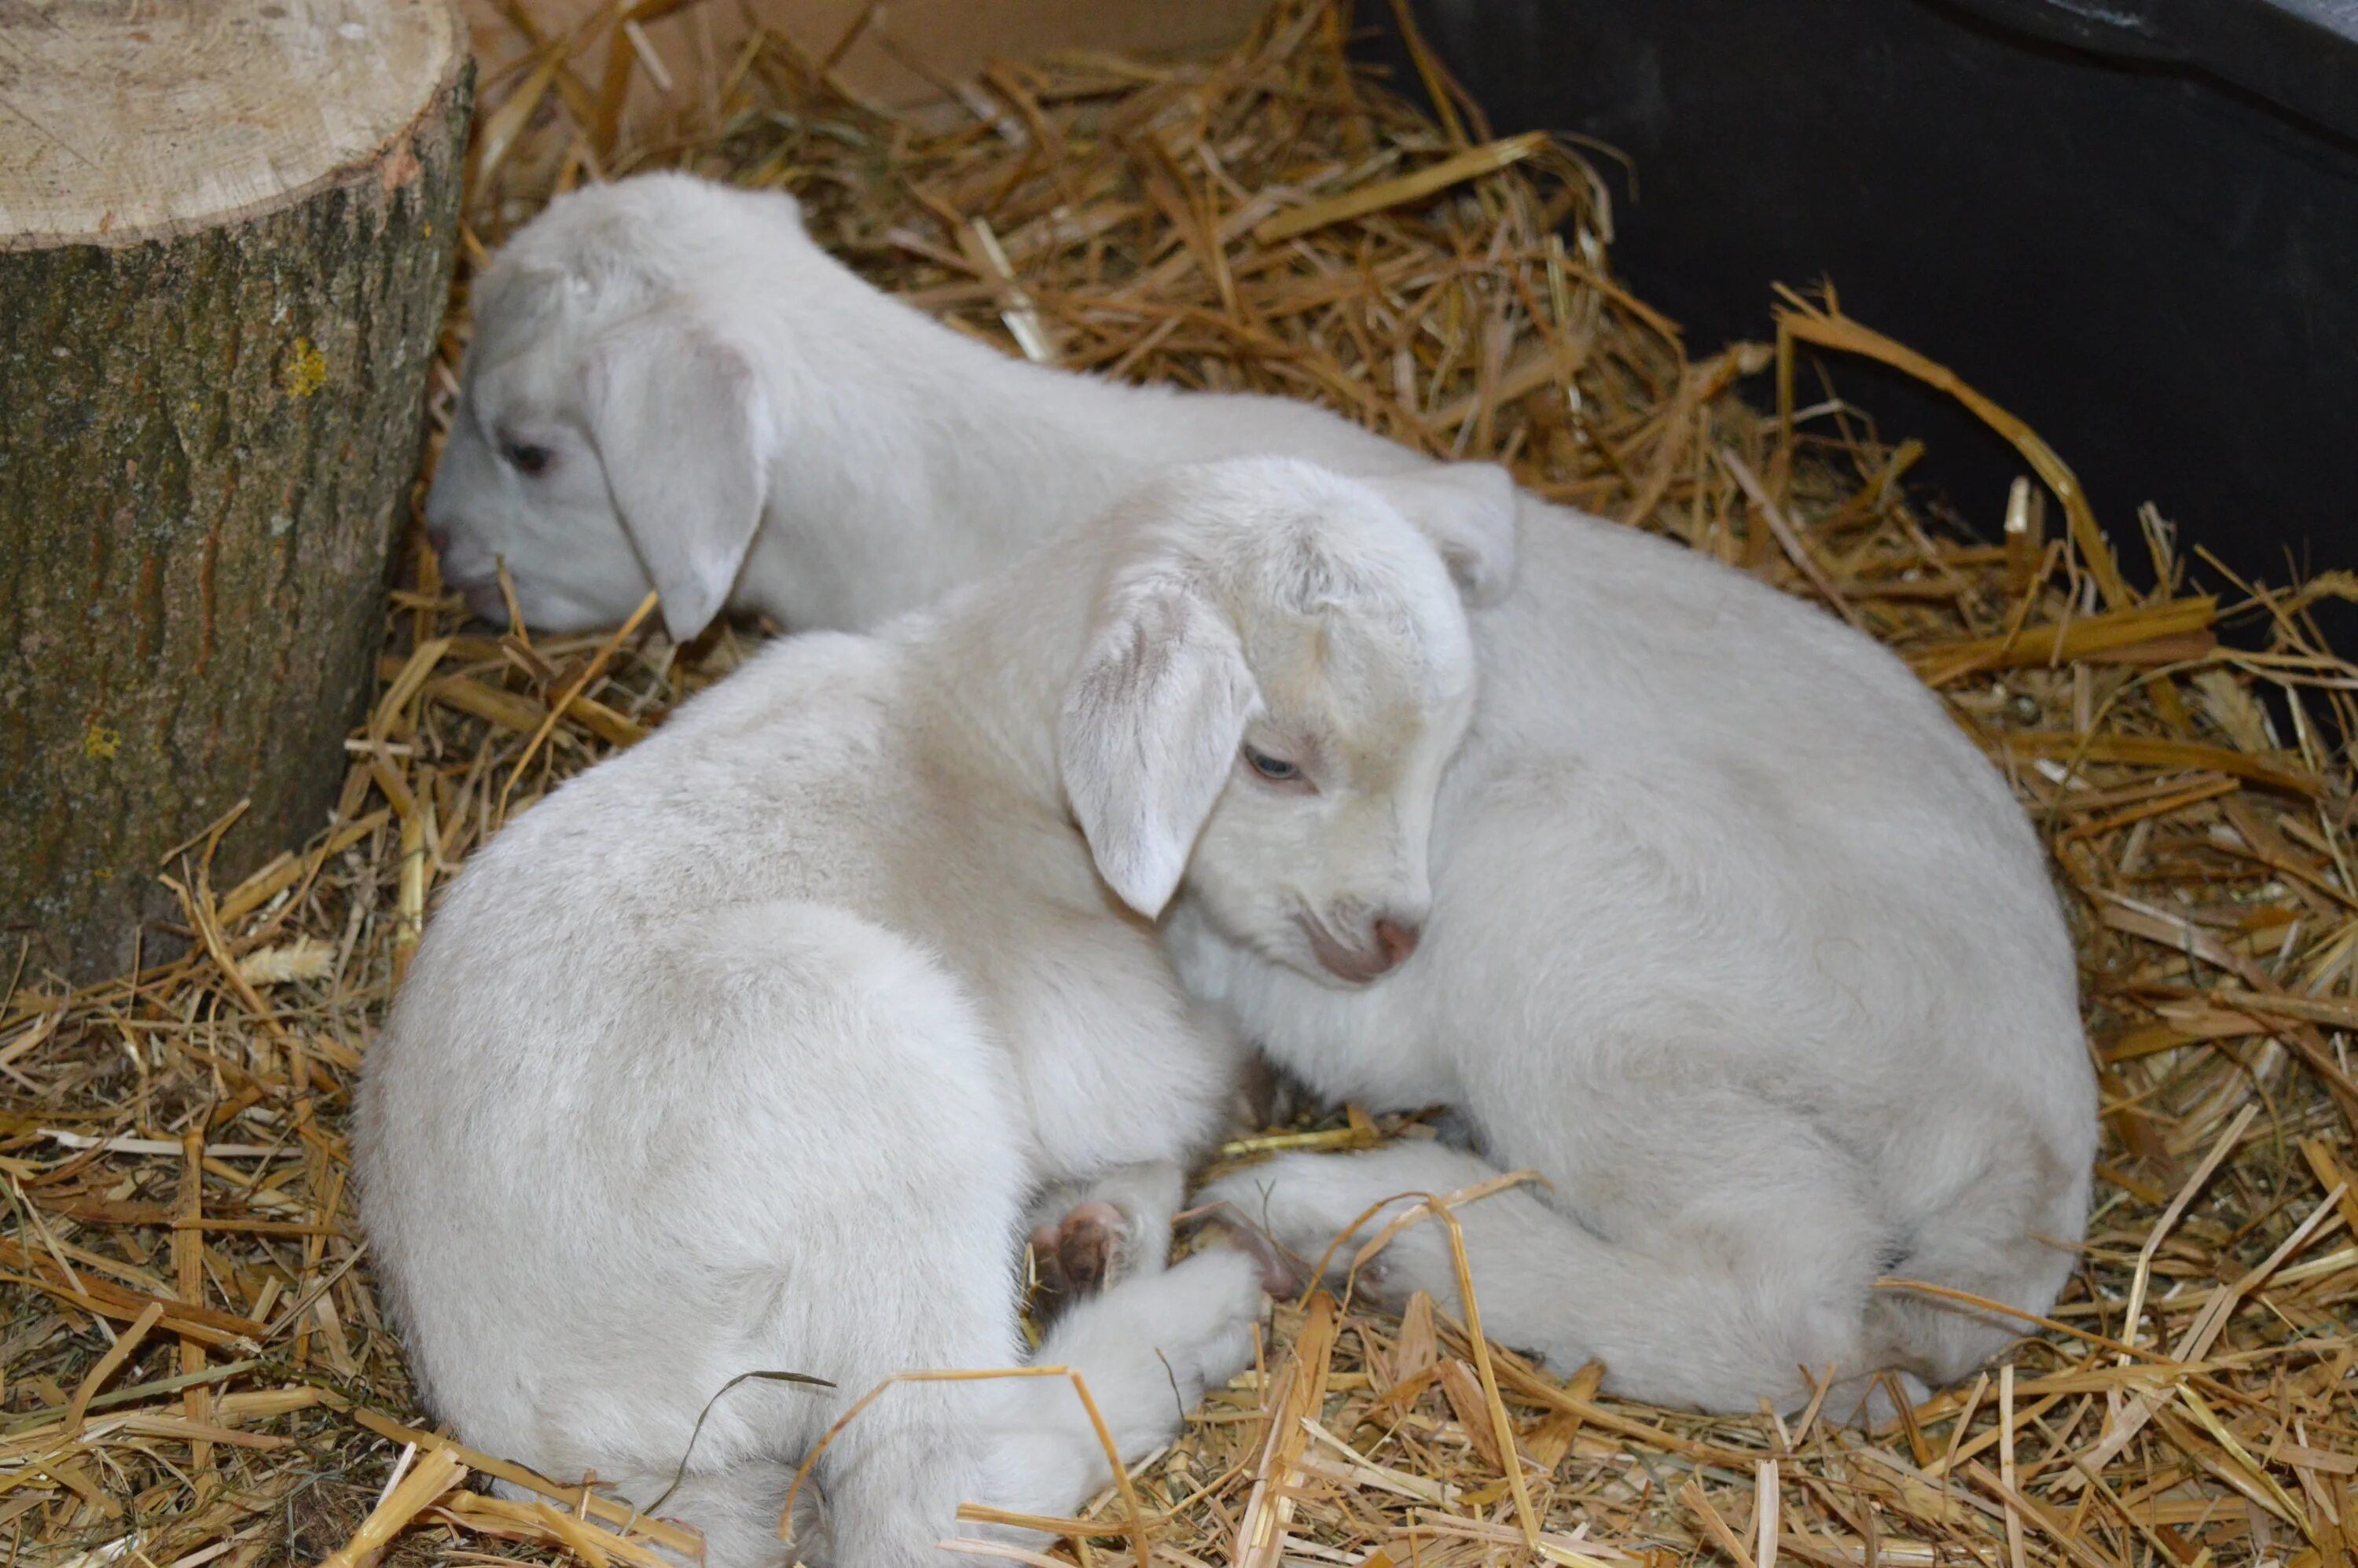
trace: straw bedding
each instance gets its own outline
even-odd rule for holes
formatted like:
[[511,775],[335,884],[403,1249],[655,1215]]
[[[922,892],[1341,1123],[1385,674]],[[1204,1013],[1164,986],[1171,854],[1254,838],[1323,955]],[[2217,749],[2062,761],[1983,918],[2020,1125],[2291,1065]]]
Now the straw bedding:
[[[1364,1565],[1774,1563],[2320,1567],[2358,1556],[2358,1193],[2353,1193],[2358,923],[2350,853],[2352,667],[2320,645],[2307,607],[2358,589],[2345,573],[2275,591],[2234,579],[2151,511],[2101,518],[2136,565],[2125,573],[2061,458],[1967,386],[1816,297],[1774,301],[1775,341],[1701,354],[1613,276],[1605,189],[1570,150],[1540,137],[1498,140],[1427,61],[1437,114],[1417,113],[1344,64],[1345,16],[1314,0],[1287,0],[1232,54],[1183,66],[1091,58],[991,72],[921,122],[866,107],[831,81],[828,41],[764,37],[661,94],[666,134],[622,135],[617,109],[638,57],[610,9],[580,38],[544,38],[518,4],[516,57],[487,72],[473,159],[471,256],[576,181],[665,163],[799,191],[822,238],[881,284],[1009,351],[1119,376],[1310,397],[1429,452],[1502,457],[1541,492],[1685,542],[1822,603],[1906,656],[2009,777],[2046,840],[2076,929],[2106,1130],[2085,1260],[2063,1302],[2001,1368],[1869,1434],[1801,1418],[1704,1419],[1599,1397],[1595,1368],[1558,1380],[1417,1303],[1399,1320],[1322,1297],[1280,1308],[1259,1370],[1213,1396],[1185,1438],[1072,1527],[1079,1563]],[[300,1560],[647,1562],[662,1533],[560,1477],[537,1505],[465,1487],[497,1465],[422,1432],[352,1222],[342,1124],[353,1077],[436,892],[498,824],[730,668],[761,628],[675,650],[650,630],[568,638],[471,633],[421,557],[389,614],[380,690],[331,832],[233,888],[214,882],[209,832],[164,867],[184,906],[188,955],[80,991],[44,979],[37,950],[1,960],[0,1547],[7,1563],[244,1563]],[[1949,388],[2022,449],[2026,482],[1957,518],[1910,492],[1915,444],[1886,439],[1831,387],[1857,353]],[[1360,1144],[1392,1130],[1345,1111],[1238,1146]],[[467,333],[462,283],[443,354],[453,370]]]

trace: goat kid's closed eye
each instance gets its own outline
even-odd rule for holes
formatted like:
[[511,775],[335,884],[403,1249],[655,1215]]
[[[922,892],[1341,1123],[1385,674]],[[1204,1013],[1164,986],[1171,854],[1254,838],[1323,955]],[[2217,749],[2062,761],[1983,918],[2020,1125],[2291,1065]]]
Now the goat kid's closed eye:
[[1315,793],[1316,786],[1298,763],[1245,742],[1240,749],[1241,760],[1260,780],[1273,785],[1303,793]]

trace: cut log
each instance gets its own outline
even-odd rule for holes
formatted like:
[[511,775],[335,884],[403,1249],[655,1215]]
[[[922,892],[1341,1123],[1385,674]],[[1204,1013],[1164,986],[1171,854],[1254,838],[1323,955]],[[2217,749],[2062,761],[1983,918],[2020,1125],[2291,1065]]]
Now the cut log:
[[28,935],[32,967],[94,978],[127,963],[143,922],[178,913],[155,877],[167,852],[246,802],[214,872],[226,878],[323,827],[346,765],[341,741],[364,703],[382,636],[387,549],[417,471],[424,388],[444,310],[457,229],[471,66],[451,0],[207,0],[201,5],[124,5],[116,0],[16,0],[0,7],[0,985]]

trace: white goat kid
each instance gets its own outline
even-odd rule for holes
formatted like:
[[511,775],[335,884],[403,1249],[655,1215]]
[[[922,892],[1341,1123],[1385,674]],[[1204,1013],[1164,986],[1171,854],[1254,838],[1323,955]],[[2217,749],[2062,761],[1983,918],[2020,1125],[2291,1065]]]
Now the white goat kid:
[[[1151,922],[1184,881],[1282,958],[1315,965],[1305,925],[1425,915],[1431,799],[1473,707],[1474,659],[1463,606],[1433,542],[1492,572],[1510,570],[1511,513],[1494,470],[1420,474],[1372,487],[1286,459],[1172,470],[1099,522],[871,637],[820,634],[784,641],[684,708],[645,743],[562,786],[476,855],[436,915],[366,1073],[356,1130],[363,1218],[424,1398],[468,1442],[567,1478],[591,1470],[644,1507],[665,1491],[706,1401],[738,1374],[764,1368],[824,1376],[842,1392],[749,1381],[717,1402],[665,1512],[705,1530],[716,1568],[769,1562],[791,1472],[853,1394],[911,1367],[1005,1368],[1019,1359],[1015,1252],[1033,1195],[1080,1182],[1164,1206],[1130,1277],[1062,1315],[1042,1354],[1083,1371],[1128,1457],[1170,1439],[1186,1405],[1248,1363],[1261,1274],[1246,1253],[1217,1249],[1160,1272],[1181,1165],[1216,1134],[1240,1047],[1180,992]],[[1065,1514],[1108,1477],[1100,1445],[1068,1385],[1026,1380],[899,1387],[851,1423],[818,1464],[838,1558],[859,1567],[928,1563],[960,1499]],[[1281,743],[1335,762],[1315,795],[1265,765]]]
[[[2037,844],[1996,773],[1898,660],[1822,613],[1701,556],[1524,495],[1516,591],[1475,622],[1485,682],[1473,736],[1444,780],[1433,836],[1435,931],[1382,987],[1339,989],[1280,961],[1216,899],[1181,898],[1167,925],[1183,979],[1314,1089],[1385,1107],[1454,1104],[1488,1164],[1427,1144],[1347,1157],[1296,1155],[1239,1176],[1218,1193],[1307,1256],[1371,1203],[1405,1189],[1455,1188],[1493,1168],[1536,1167],[1552,1185],[1493,1197],[1465,1215],[1487,1325],[1563,1368],[1601,1357],[1610,1389],[1733,1411],[1806,1397],[1805,1369],[1955,1378],[2006,1344],[2016,1321],[1871,1286],[1880,1273],[1918,1277],[2035,1312],[2052,1303],[2082,1232],[2096,1129],[2071,951]],[[480,284],[465,392],[428,511],[450,574],[494,614],[493,558],[505,557],[527,618],[557,627],[613,622],[656,587],[674,633],[692,633],[726,602],[772,612],[791,627],[862,626],[973,578],[1170,460],[1278,450],[1367,476],[1422,470],[1425,460],[1303,404],[1120,386],[1009,361],[870,288],[811,243],[789,199],[653,176],[566,196],[516,237]],[[1439,1254],[1412,1231],[1387,1254],[1385,1286],[1455,1294]],[[1410,946],[1398,925],[1339,967],[1351,979]]]

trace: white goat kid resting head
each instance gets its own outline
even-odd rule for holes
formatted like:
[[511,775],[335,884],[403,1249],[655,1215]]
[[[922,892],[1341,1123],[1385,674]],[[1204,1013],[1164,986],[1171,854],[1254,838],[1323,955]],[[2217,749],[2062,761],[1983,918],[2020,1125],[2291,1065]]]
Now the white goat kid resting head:
[[[767,611],[795,629],[871,630],[1097,514],[1157,470],[1181,462],[1282,451],[1351,473],[1413,470],[1422,460],[1302,404],[1239,396],[1193,400],[1041,369],[966,339],[858,278],[809,238],[793,199],[658,172],[568,192],[514,236],[476,286],[463,385],[426,514],[447,581],[489,619],[505,619],[498,567],[504,563],[526,622],[558,632],[619,623],[654,589],[674,638],[691,637],[728,605]],[[1507,591],[1482,555],[1452,543],[1452,565],[1486,605]]]
[[1066,794],[1109,886],[1141,914],[1157,916],[1182,885],[1218,927],[1263,956],[1333,984],[1366,984],[1412,952],[1432,903],[1426,849],[1439,777],[1469,723],[1476,692],[1475,656],[1462,603],[1483,600],[1512,578],[1514,496],[1503,470],[1471,464],[1362,483],[1287,459],[1175,469],[1133,495],[1117,514],[1116,535],[1129,544],[1101,586],[1095,620],[1059,718],[1058,755]]
[[775,427],[760,373],[738,339],[745,280],[790,247],[811,250],[791,196],[738,191],[675,175],[589,189],[562,199],[516,236],[476,286],[464,383],[426,513],[446,579],[482,615],[504,619],[496,571],[504,559],[526,623],[556,632],[612,624],[628,615],[653,586],[675,637],[693,635],[723,608],[761,524],[775,456]]

